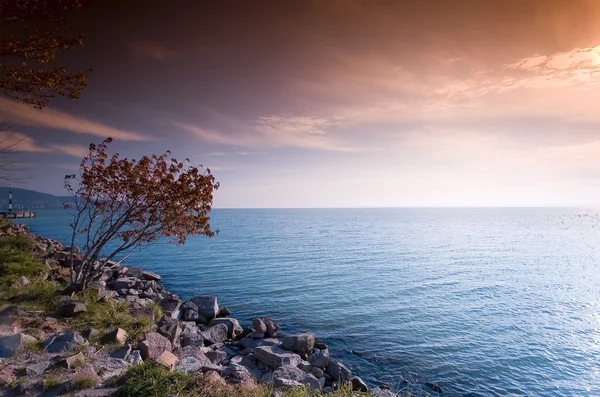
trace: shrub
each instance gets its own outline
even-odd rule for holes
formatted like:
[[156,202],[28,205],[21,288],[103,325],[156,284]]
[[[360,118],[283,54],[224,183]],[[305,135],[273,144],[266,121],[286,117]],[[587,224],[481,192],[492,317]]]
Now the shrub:
[[0,285],[9,286],[18,278],[22,276],[30,278],[35,276],[41,272],[44,268],[40,260],[36,257],[32,251],[36,244],[30,239],[23,236],[2,236],[0,239]]

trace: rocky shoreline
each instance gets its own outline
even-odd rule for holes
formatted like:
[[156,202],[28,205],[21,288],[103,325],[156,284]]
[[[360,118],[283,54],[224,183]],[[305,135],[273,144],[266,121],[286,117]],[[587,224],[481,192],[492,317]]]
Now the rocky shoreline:
[[[317,340],[314,334],[281,335],[279,323],[269,317],[257,318],[245,326],[232,316],[227,308],[219,305],[217,297],[202,295],[183,301],[160,284],[160,274],[110,261],[99,278],[89,285],[89,290],[94,292],[99,302],[126,302],[133,317],[158,306],[162,315],[152,324],[151,331],[132,341],[125,330],[117,328],[102,336],[104,343],[110,343],[111,349],[93,346],[89,341],[101,333],[93,327],[80,332],[63,329],[61,322],[76,318],[87,311],[85,301],[62,295],[51,315],[46,315],[38,325],[40,334],[35,338],[24,331],[33,315],[21,309],[17,304],[4,307],[0,312],[0,390],[4,390],[4,395],[58,395],[76,390],[75,384],[82,379],[88,380],[92,388],[77,391],[76,396],[102,396],[119,395],[114,380],[123,375],[131,366],[150,361],[164,366],[172,371],[179,371],[189,374],[199,374],[218,383],[252,387],[257,384],[272,384],[276,396],[279,391],[305,385],[312,391],[333,392],[344,384],[357,392],[367,392],[376,397],[390,397],[396,395],[385,386],[370,390],[360,377],[354,376],[346,366],[330,356],[327,345]],[[35,252],[45,260],[46,269],[43,277],[59,280],[67,278],[71,253],[59,242],[32,234],[24,225],[11,224],[3,235],[24,235],[35,241]],[[43,384],[45,373],[57,367],[64,369],[64,378],[50,394]],[[28,351],[27,346],[38,342],[41,349],[35,352]],[[28,285],[29,279],[22,277],[15,281],[15,285]],[[75,261],[80,259],[79,253],[75,253]]]

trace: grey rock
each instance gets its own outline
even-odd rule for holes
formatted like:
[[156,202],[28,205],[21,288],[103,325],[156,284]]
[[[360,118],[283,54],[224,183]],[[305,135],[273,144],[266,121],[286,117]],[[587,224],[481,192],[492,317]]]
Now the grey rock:
[[25,372],[27,376],[39,376],[43,374],[48,368],[51,364],[47,361],[43,361],[33,364],[29,365],[25,367]]
[[97,389],[84,390],[80,391],[75,394],[75,397],[117,397],[119,394],[119,388],[101,388]]
[[192,310],[196,312],[198,312],[198,307],[193,301],[189,300],[187,301],[185,301],[181,306],[181,310],[185,311],[186,310]]
[[167,297],[158,302],[165,316],[174,319],[178,319],[180,315],[180,311],[181,301],[173,298]]
[[201,332],[202,338],[210,344],[214,344],[222,342],[227,340],[228,334],[228,327],[224,324],[217,324]]
[[138,350],[133,350],[129,355],[126,360],[129,365],[136,365],[144,363],[141,355],[141,352]]
[[327,345],[321,342],[317,342],[317,340],[314,345],[315,348],[320,350],[324,350],[328,349]]
[[220,375],[221,375],[223,370],[224,370],[224,367],[222,366],[210,363],[206,364],[203,364],[201,370],[205,373],[209,371],[214,371]]
[[68,357],[67,357],[59,362],[60,365],[68,369],[71,369],[77,366],[81,366],[85,361],[85,356],[80,352],[76,354]]
[[73,349],[87,344],[87,342],[82,336],[75,332],[70,332],[72,333],[56,334],[50,337],[44,342],[43,347],[44,351],[54,354],[57,353],[63,353]]
[[324,377],[324,373],[323,369],[322,369],[318,367],[313,366],[312,368],[312,372],[315,377],[319,379]]
[[330,358],[329,356],[329,352],[326,348],[325,350],[320,350],[310,355],[308,358],[309,363],[316,367],[325,368],[329,365]]
[[218,324],[224,324],[227,326],[228,338],[234,338],[241,334],[243,330],[237,319],[233,318],[215,318],[210,321],[209,326],[214,326]]
[[223,306],[219,306],[219,310],[218,317],[227,317],[230,315],[230,311],[227,307]]
[[102,382],[101,378],[97,374],[93,366],[91,365],[86,365],[71,378],[70,383],[72,389],[76,389],[81,382],[86,382],[86,386],[90,382],[95,383],[94,387]]
[[187,356],[180,360],[178,364],[176,365],[175,369],[182,372],[187,373],[193,373],[197,372],[201,370],[204,364],[208,364],[206,362],[202,362],[197,358],[193,356]]
[[215,318],[219,312],[219,308],[216,296],[197,296],[189,300],[198,306],[197,312],[201,315],[208,319]]
[[247,337],[253,339],[263,339],[265,336],[266,335],[262,332],[256,332],[256,331],[248,334]]
[[272,338],[276,337],[278,332],[279,332],[280,327],[278,323],[272,319],[268,317],[263,317],[262,319],[266,327],[265,336],[268,338]]
[[251,383],[254,377],[247,368],[238,364],[232,363],[225,367],[222,372],[222,376],[227,379],[227,382],[231,384],[238,384],[236,385]]
[[34,337],[21,333],[11,335],[0,338],[0,358],[9,358],[23,351],[26,345],[32,343],[36,343],[37,341]]
[[0,325],[8,326],[12,326],[16,322],[18,318],[23,317],[27,317],[30,315],[24,311],[16,306],[8,306],[0,312]]
[[214,364],[220,365],[227,357],[227,353],[225,351],[219,350],[214,350],[206,353],[206,357]]
[[318,379],[311,374],[309,374],[292,365],[285,365],[275,370],[273,374],[273,387],[283,389],[298,387],[303,385],[306,386],[313,392],[321,389],[321,385]]
[[153,332],[146,335],[144,340],[138,344],[138,349],[140,350],[141,356],[144,360],[148,359],[151,360],[155,360],[159,358],[162,353],[166,351],[170,352],[172,350],[172,346],[170,341],[162,335],[155,332]]
[[315,338],[314,334],[304,333],[305,334],[292,335],[284,336],[282,340],[282,347],[286,349],[300,353],[306,353],[312,351],[315,342]]
[[134,277],[140,279],[140,280],[155,281],[159,281],[161,280],[161,276],[153,272],[141,269],[142,268],[133,267],[129,267],[126,272],[125,275],[130,277]]
[[204,344],[204,339],[202,335],[198,333],[187,333],[182,335],[181,340],[181,345],[182,347],[193,346],[197,346],[202,347]]
[[168,339],[171,343],[173,347],[177,347],[179,343],[179,338],[181,334],[182,330],[179,326],[178,320],[168,316],[164,316],[157,322],[157,332]]
[[110,357],[119,359],[124,360],[126,360],[129,356],[130,355],[132,350],[132,346],[129,344],[127,344],[122,347],[117,350],[116,350],[110,354]]
[[267,328],[263,319],[257,318],[256,318],[252,320],[253,322],[253,328],[256,332],[265,334],[264,333],[267,331]]
[[110,284],[110,286],[115,290],[126,290],[136,287],[134,286],[138,283],[138,279],[134,277],[123,277],[113,280]]
[[330,375],[335,381],[343,381],[351,379],[351,373],[348,368],[347,368],[342,364],[335,360],[331,359],[326,369],[326,373]]
[[295,367],[301,363],[302,361],[301,357],[295,353],[291,353],[276,346],[260,346],[254,349],[253,353],[256,358],[272,368],[275,369],[285,365],[290,365]]
[[183,317],[184,321],[192,321],[194,322],[199,321],[200,317],[199,313],[196,311],[192,309],[185,309],[183,312]]
[[276,339],[272,338],[264,339],[254,339],[247,337],[239,340],[238,343],[245,348],[248,348],[253,349],[260,346],[276,346],[280,345],[280,341]]
[[17,278],[11,287],[16,288],[20,289],[28,285],[30,282],[28,278],[24,276],[20,276],[22,277]]
[[58,303],[55,309],[55,313],[59,316],[64,317],[73,317],[80,313],[86,312],[87,309],[83,301],[74,300],[68,299],[69,300],[64,300]]
[[352,390],[354,391],[363,392],[367,392],[369,391],[368,387],[364,381],[359,377],[355,376],[350,379],[350,381],[352,385]]

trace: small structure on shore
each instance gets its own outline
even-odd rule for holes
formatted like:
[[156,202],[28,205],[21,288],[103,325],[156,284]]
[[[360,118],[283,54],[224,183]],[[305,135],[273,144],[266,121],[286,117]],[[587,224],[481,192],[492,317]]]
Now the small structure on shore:
[[4,211],[0,212],[0,218],[9,219],[32,218],[36,218],[36,213],[31,211],[27,211],[21,210],[17,211],[13,211],[12,196],[12,188],[9,192],[9,202],[8,211]]

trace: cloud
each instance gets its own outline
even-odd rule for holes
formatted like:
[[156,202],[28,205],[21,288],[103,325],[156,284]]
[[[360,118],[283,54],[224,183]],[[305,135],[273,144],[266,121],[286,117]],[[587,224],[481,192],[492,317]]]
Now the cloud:
[[220,145],[253,148],[267,148],[290,147],[336,151],[349,151],[358,150],[340,142],[342,141],[326,130],[338,124],[335,120],[319,117],[297,116],[286,116],[276,115],[259,117],[253,125],[246,126],[244,132],[233,134],[224,133],[210,129],[203,128],[190,123],[173,122],[173,124],[204,141]]
[[18,152],[47,153],[59,153],[66,154],[70,156],[82,158],[84,156],[88,153],[88,149],[80,145],[72,144],[63,145],[59,144],[53,144],[46,146],[40,146],[30,137],[21,133],[15,132],[2,131],[0,134],[0,142],[2,142],[4,147],[10,147]]
[[133,54],[136,58],[140,58],[153,60],[163,62],[167,61],[172,52],[166,47],[162,44],[154,41],[142,40],[138,41],[134,41],[130,43],[130,48]]
[[103,138],[110,137],[118,140],[129,141],[146,141],[150,140],[147,136],[134,132],[119,129],[111,127],[79,117],[75,116],[49,108],[38,110],[24,104],[19,103],[0,97],[0,114],[7,119],[18,124],[33,126],[43,127],[72,132],[78,134],[84,134],[98,136]]

